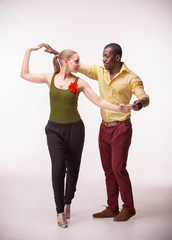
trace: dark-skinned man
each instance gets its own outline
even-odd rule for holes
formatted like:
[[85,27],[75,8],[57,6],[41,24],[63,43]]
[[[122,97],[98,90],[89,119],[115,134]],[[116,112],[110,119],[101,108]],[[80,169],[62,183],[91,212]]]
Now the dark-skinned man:
[[[132,126],[130,118],[132,112],[123,113],[108,111],[110,110],[101,109],[102,122],[100,127],[99,138],[99,147],[102,165],[105,174],[107,194],[107,202],[108,206],[103,211],[93,214],[93,217],[98,218],[114,217],[113,221],[126,221],[136,214],[134,204],[131,184],[129,175],[126,169],[128,153],[132,135]],[[129,104],[133,93],[139,99],[135,101],[132,106],[133,110],[138,111],[149,105],[149,96],[145,93],[142,80],[136,74],[127,68],[125,64],[121,61],[122,51],[121,46],[115,43],[107,44],[103,51],[103,62],[104,66],[89,66],[81,64],[79,71],[81,73],[92,79],[97,80],[99,84],[100,97],[103,98],[116,105],[123,104]],[[46,51],[55,55],[60,53],[47,44],[43,44]],[[122,209],[120,212],[118,203],[119,193],[123,202]]]

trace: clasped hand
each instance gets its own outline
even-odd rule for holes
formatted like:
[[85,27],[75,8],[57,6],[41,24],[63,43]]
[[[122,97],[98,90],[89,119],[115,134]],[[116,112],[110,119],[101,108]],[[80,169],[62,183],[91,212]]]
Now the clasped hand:
[[120,104],[119,106],[121,111],[124,112],[124,113],[132,110],[137,111],[141,110],[143,108],[143,104],[141,100],[137,100],[132,104],[127,104],[129,105],[125,104]]
[[120,111],[124,113],[129,111],[132,110],[132,105],[122,104],[119,105]]

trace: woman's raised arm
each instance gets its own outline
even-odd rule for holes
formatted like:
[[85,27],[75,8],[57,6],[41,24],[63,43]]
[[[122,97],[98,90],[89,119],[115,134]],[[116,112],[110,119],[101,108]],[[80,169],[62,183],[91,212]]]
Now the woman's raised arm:
[[78,86],[87,98],[93,103],[98,106],[102,108],[104,108],[108,110],[119,112],[127,112],[131,110],[132,109],[132,105],[121,104],[118,106],[115,105],[109,102],[104,99],[101,98],[93,91],[88,83],[81,79],[80,78]]
[[49,79],[51,79],[52,74],[48,73],[42,74],[36,74],[30,73],[29,69],[29,65],[30,55],[32,51],[36,51],[40,49],[41,48],[43,47],[41,46],[36,46],[38,47],[28,48],[26,52],[22,63],[21,74],[20,76],[24,79],[31,82],[38,83],[47,83],[48,85],[50,84]]

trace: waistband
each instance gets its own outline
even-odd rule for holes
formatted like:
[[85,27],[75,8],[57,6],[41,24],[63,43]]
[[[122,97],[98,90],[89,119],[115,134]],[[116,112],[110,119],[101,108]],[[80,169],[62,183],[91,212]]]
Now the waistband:
[[68,127],[72,127],[79,126],[84,124],[82,120],[82,119],[76,122],[68,123],[58,123],[48,120],[47,126],[48,124],[48,126],[57,127],[65,127],[63,128]]
[[119,121],[107,122],[103,120],[102,119],[102,124],[107,127],[110,127],[122,124],[127,122],[131,122],[130,118],[128,119],[123,121]]

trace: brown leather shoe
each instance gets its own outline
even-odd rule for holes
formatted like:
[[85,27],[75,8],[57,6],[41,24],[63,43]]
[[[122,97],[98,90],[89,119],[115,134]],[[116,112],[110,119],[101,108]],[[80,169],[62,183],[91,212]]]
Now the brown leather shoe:
[[135,208],[134,210],[128,210],[125,208],[123,208],[119,214],[112,220],[117,221],[126,221],[130,218],[136,214]]
[[118,215],[119,211],[117,210],[118,211],[113,211],[107,208],[101,212],[96,213],[92,215],[94,218],[103,218],[114,217]]

